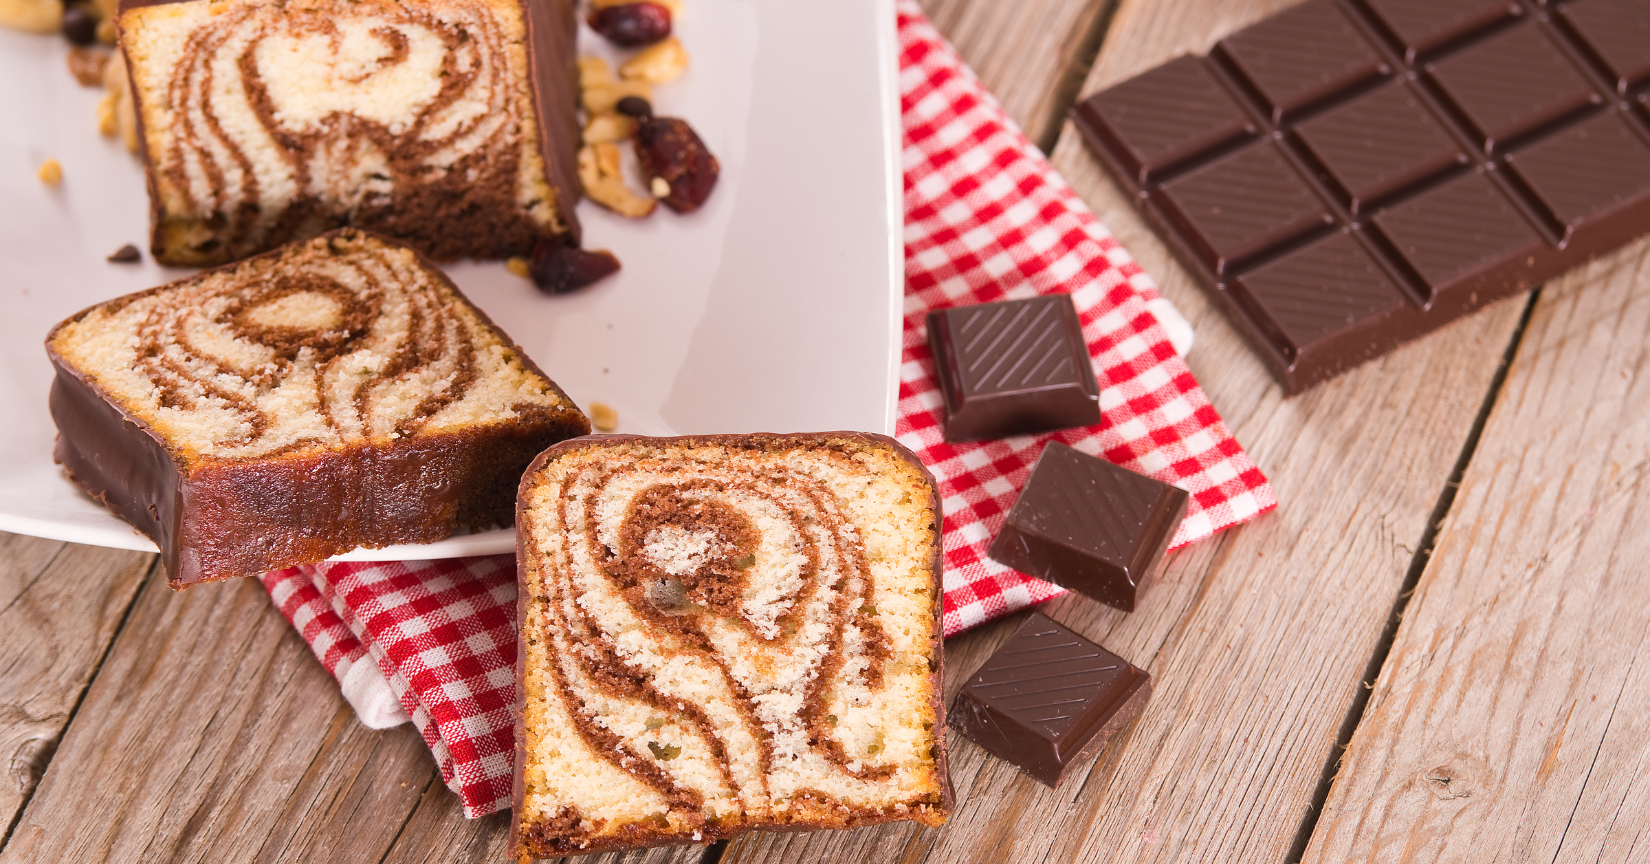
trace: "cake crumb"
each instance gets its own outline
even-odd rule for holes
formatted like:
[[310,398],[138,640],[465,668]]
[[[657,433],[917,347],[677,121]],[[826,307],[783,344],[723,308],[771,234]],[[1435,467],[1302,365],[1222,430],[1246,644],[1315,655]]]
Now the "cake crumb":
[[55,158],[48,158],[37,168],[37,178],[52,188],[61,184],[63,177],[63,172],[61,164]]
[[600,432],[614,432],[618,426],[618,416],[615,409],[603,403],[597,402],[590,403],[589,417],[594,428]]

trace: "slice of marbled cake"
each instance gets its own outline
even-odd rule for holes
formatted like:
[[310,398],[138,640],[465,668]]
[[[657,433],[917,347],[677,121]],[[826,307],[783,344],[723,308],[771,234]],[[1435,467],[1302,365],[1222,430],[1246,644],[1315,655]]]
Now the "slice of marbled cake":
[[567,396],[433,266],[412,249],[353,229],[345,229],[91,308],[54,327],[46,346],[56,373],[49,400],[59,432],[55,455],[77,483],[156,542],[173,588],[314,562],[357,548],[437,541],[457,529],[511,524],[519,477],[537,453],[556,441],[589,432],[588,421]]
[[184,266],[217,265],[345,225],[400,239],[438,260],[525,255],[539,238],[578,234],[572,208],[578,197],[574,0],[123,0],[117,21],[135,98],[152,205],[152,252],[160,263]]
[[941,518],[933,480],[914,455],[887,437],[850,433],[649,438],[599,435],[561,443],[541,456],[523,479],[517,512],[522,626],[513,849],[520,860],[643,845],[712,841],[751,828],[846,828],[898,819],[938,825],[949,815],[951,792],[945,766],[941,668],[939,551]]

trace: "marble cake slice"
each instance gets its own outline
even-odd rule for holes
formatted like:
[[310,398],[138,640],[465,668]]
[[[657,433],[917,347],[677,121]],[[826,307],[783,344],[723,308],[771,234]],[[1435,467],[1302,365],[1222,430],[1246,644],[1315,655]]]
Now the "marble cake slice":
[[577,238],[576,112],[575,0],[122,0],[117,22],[135,99],[152,209],[152,252],[159,262],[183,267],[222,264],[336,227],[352,226],[400,239],[438,260],[525,255],[539,238]]
[[55,456],[79,485],[156,542],[173,588],[319,561],[355,548],[438,541],[458,529],[510,525],[519,477],[535,455],[554,442],[589,432],[589,423],[573,402],[431,264],[410,248],[352,229],[343,229],[231,265],[89,308],[52,329],[46,347],[55,371],[49,406],[59,430]]
[[709,842],[751,828],[845,828],[900,819],[939,825],[950,812],[941,685],[940,513],[933,480],[911,452],[881,435],[829,433],[655,439],[597,435],[556,444],[525,475],[518,503],[521,640],[513,851],[520,860],[666,843]]

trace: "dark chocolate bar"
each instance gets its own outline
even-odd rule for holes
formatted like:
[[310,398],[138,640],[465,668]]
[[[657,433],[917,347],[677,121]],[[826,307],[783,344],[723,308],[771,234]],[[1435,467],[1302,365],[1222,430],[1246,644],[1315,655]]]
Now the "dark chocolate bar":
[[1071,769],[1092,759],[1108,740],[1137,716],[1152,693],[1150,675],[1036,611],[970,678],[951,705],[950,724],[992,754],[1012,763],[1043,784],[1055,787]]
[[1646,0],[1311,0],[1225,38],[1205,57],[1183,56],[1080,102],[1072,114],[1086,141],[1192,274],[1250,342],[1288,393],[1299,392],[1496,300],[1523,291],[1650,230],[1650,4]]
[[1134,612],[1138,596],[1158,569],[1167,548],[1186,511],[1190,497],[1186,491],[1078,451],[1057,441],[1048,443],[987,555],[997,562],[1080,593],[1125,612]]
[[1071,296],[1059,294],[1028,299],[950,308],[931,312],[927,319],[927,334],[944,400],[944,433],[947,441],[956,442],[1005,437],[1100,423],[1098,386]]

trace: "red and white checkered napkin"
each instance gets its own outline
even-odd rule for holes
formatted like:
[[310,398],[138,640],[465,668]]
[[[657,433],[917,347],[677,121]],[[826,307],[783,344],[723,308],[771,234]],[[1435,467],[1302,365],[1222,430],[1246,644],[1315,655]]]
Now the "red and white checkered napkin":
[[[1004,113],[911,0],[898,2],[904,143],[907,293],[897,437],[921,456],[939,480],[945,511],[944,625],[947,636],[1061,593],[1061,589],[992,563],[984,553],[1046,441],[1054,439],[1190,490],[1192,504],[1172,544],[1176,548],[1275,507],[1271,487],[1229,433],[1180,357],[1154,311],[1178,320],[1151,283]],[[271,596],[340,683],[365,724],[380,728],[410,719],[419,727],[444,776],[473,818],[508,806],[513,750],[515,573],[511,555],[429,562],[335,563],[265,574]],[[922,326],[930,309],[1058,292],[1072,293],[1101,385],[1101,426],[961,446],[943,442],[938,391]]]

